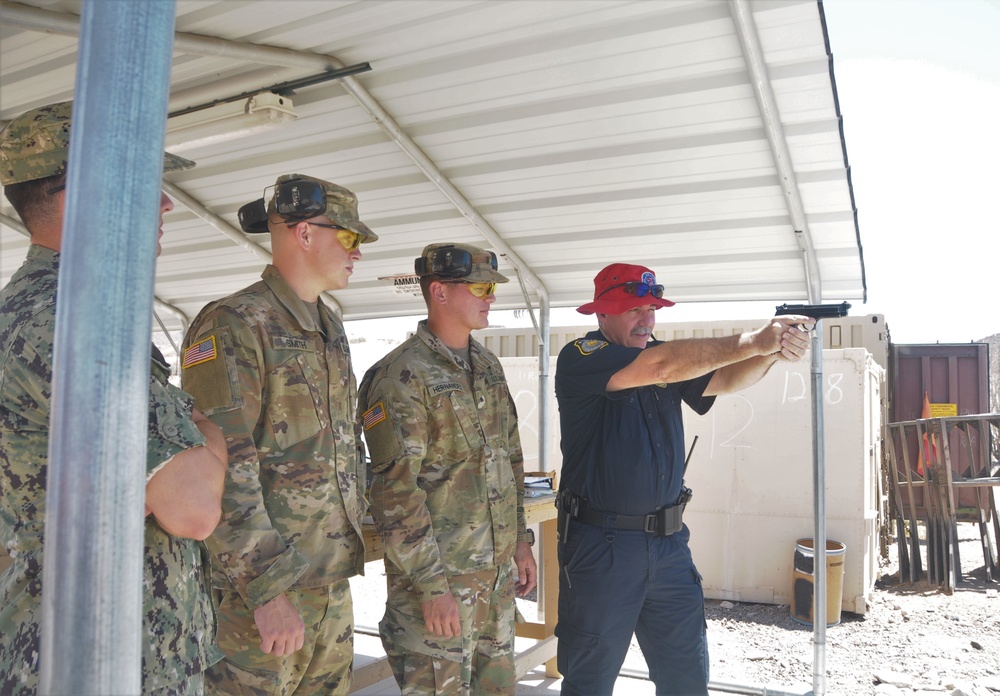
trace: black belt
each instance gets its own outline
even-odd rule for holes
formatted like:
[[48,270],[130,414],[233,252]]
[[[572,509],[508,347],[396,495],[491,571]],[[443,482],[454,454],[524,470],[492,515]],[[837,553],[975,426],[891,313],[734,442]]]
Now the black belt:
[[687,503],[691,498],[691,489],[684,487],[676,504],[645,515],[620,515],[591,508],[587,499],[577,496],[568,490],[560,491],[556,501],[556,507],[572,518],[591,525],[611,527],[624,530],[637,530],[660,536],[669,536],[682,529],[683,525],[682,516]]

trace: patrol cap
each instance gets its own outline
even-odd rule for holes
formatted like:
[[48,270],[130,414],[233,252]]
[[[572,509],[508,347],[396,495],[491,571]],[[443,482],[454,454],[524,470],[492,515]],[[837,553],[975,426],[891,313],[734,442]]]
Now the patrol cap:
[[594,280],[595,287],[594,300],[579,307],[577,311],[583,314],[620,314],[639,306],[653,305],[657,308],[673,306],[675,303],[663,297],[663,286],[657,284],[655,274],[649,269],[643,266],[618,263],[614,263],[607,266],[598,273]]
[[[31,110],[15,118],[0,133],[0,184],[5,186],[49,177],[66,172],[69,149],[72,101],[67,101],[50,104]],[[186,170],[195,166],[195,162],[164,152],[164,172]]]
[[471,245],[454,243],[435,243],[425,247],[414,263],[415,274],[419,276],[435,276],[451,279],[460,279],[472,283],[501,283],[508,282],[508,278],[496,271],[498,266],[496,254]]
[[375,242],[379,237],[359,219],[357,198],[353,192],[339,185],[306,175],[289,174],[278,177],[269,198],[265,190],[266,206],[266,218],[255,220],[248,209],[255,207],[262,208],[264,198],[242,207],[240,211],[241,227],[248,232],[268,232],[267,219],[294,222],[321,216],[327,217],[337,225],[359,234],[362,243]]

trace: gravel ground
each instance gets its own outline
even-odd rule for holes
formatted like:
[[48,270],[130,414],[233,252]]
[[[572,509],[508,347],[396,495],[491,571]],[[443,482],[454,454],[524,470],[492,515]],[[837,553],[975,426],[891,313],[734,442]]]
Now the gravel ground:
[[[826,696],[1000,696],[1000,584],[985,582],[985,570],[975,524],[959,524],[963,570],[957,590],[950,596],[924,583],[900,583],[895,543],[890,547],[890,557],[883,562],[869,612],[864,616],[843,612],[840,624],[826,628]],[[753,693],[770,695],[805,694],[812,692],[814,657],[812,628],[792,621],[788,605],[749,604],[708,600],[706,606],[713,682],[748,687],[740,690],[712,691],[713,695],[724,693]],[[380,561],[369,564],[367,578],[352,578],[357,624],[374,628],[384,607],[384,580]],[[622,671],[627,676],[647,671],[644,659],[634,641]],[[535,610],[535,602],[518,601],[526,616]],[[558,692],[557,683],[538,693]]]
[[[914,584],[900,583],[895,544],[883,563],[868,615],[843,613],[840,624],[826,628],[826,693],[832,696],[901,695],[997,696],[1000,692],[1000,584],[986,582],[983,555],[978,538],[978,525],[963,522],[959,527],[962,574],[956,591],[951,596],[928,585],[926,581]],[[813,628],[791,620],[788,606],[707,601],[708,633],[713,681],[775,687],[779,692],[806,693],[813,687]],[[625,667],[637,659],[639,670],[646,667],[636,645]]]

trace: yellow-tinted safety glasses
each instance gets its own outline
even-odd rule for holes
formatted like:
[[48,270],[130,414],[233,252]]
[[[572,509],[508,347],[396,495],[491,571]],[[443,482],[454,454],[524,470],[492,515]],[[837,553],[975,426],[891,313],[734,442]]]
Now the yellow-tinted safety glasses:
[[471,294],[481,299],[485,299],[490,295],[494,294],[497,284],[494,282],[482,282],[478,283],[468,283],[466,284]]
[[[305,221],[307,224],[328,229],[337,230],[337,238],[341,245],[348,251],[352,251],[358,249],[364,237],[361,234],[337,225],[325,223]],[[298,222],[286,223],[289,228],[295,226]]]
[[362,242],[362,235],[354,231],[341,228],[338,230],[337,235],[338,240],[347,251],[357,250]]
[[486,299],[489,295],[494,294],[497,283],[493,282],[486,282],[470,283],[462,281],[453,281],[447,282],[441,281],[445,284],[460,284],[465,286],[473,296],[482,299]]

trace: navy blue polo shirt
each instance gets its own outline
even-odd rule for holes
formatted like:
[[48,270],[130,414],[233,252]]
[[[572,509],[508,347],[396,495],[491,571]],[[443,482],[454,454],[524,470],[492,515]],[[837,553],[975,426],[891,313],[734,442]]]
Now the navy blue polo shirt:
[[[706,414],[716,399],[702,395],[715,371],[685,382],[645,386],[612,392],[605,389],[612,376],[635,360],[643,349],[621,346],[610,342],[597,330],[564,346],[558,357],[555,380],[555,391],[560,413],[562,462],[560,487],[588,499],[592,508],[624,515],[644,515],[677,501],[683,484],[684,440],[681,399],[699,414]],[[653,340],[646,349],[662,342]]]

